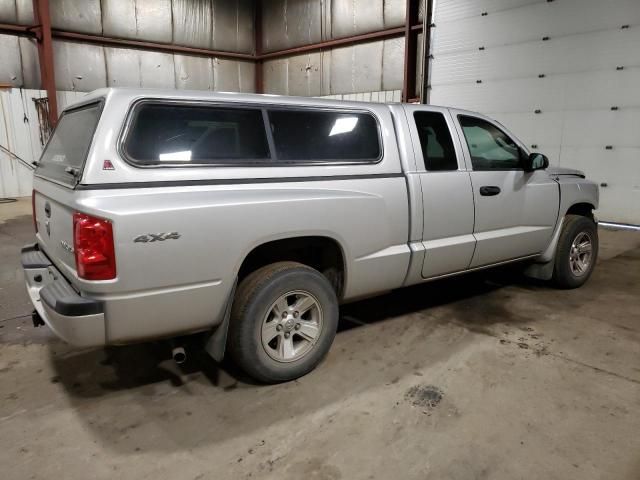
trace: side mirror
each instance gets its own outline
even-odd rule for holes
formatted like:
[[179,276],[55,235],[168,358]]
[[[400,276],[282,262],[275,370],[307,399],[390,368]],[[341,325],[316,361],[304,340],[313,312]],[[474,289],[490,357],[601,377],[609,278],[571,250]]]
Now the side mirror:
[[549,162],[548,158],[544,155],[540,153],[531,153],[525,160],[524,170],[528,172],[545,169],[549,166]]

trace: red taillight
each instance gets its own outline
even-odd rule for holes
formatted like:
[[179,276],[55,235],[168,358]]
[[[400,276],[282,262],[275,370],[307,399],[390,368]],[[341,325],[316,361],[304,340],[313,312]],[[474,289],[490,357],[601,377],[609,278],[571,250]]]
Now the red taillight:
[[77,273],[79,277],[88,280],[106,280],[116,278],[116,267],[112,225],[110,221],[94,217],[86,214],[75,212],[73,217],[74,247]]
[[37,235],[38,229],[36,218],[36,210],[35,201],[36,191],[32,189],[32,213],[34,228]]

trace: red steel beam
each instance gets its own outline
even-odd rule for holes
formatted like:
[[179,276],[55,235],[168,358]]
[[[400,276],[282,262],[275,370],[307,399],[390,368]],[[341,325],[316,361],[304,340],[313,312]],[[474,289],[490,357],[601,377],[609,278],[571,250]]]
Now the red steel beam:
[[404,35],[405,31],[405,27],[398,27],[361,34],[353,36],[325,41],[277,51],[262,54],[256,57],[261,60],[285,57],[291,55],[341,46],[352,45],[378,39],[385,39],[397,37]]
[[33,5],[35,21],[38,26],[36,30],[36,35],[41,77],[41,86],[47,93],[50,125],[55,127],[58,117],[54,65],[52,43],[52,36],[49,6],[49,0],[33,0]]
[[59,30],[52,30],[52,35],[56,39],[86,43],[104,46],[124,47],[128,48],[157,51],[168,53],[188,54],[192,55],[224,58],[246,60],[254,60],[256,56],[249,54],[223,51],[161,43],[101,36],[82,33]]
[[[255,89],[258,94],[264,91],[263,60],[287,57],[292,55],[350,45],[405,36],[405,59],[403,83],[403,101],[413,97],[415,90],[416,56],[417,52],[417,34],[423,30],[423,24],[418,22],[418,0],[407,0],[407,13],[405,26],[392,28],[285,49],[266,53],[262,53],[262,4],[260,0],[256,1],[255,46],[255,54],[249,54],[175,45],[169,44],[87,34],[78,32],[51,29],[48,0],[33,0],[37,18],[47,18],[46,27],[43,22],[35,27],[22,25],[0,24],[0,33],[38,37],[38,42],[43,86],[52,79],[54,84],[51,38],[99,45],[192,55],[254,61],[256,65]],[[57,116],[57,108],[55,99],[50,101],[50,114]],[[38,12],[46,11],[46,16],[38,17]],[[47,42],[45,30],[49,32]],[[47,49],[50,53],[47,59]]]
[[423,44],[422,83],[420,91],[420,102],[424,104],[429,103],[429,87],[431,48],[431,31],[433,26],[432,22],[433,0],[425,0],[425,9],[423,21],[424,29]]
[[[142,41],[113,37],[108,37],[55,29],[51,29],[51,34],[54,39],[87,43],[105,46],[109,46],[183,54],[244,60],[260,60],[284,57],[294,54],[320,50],[340,46],[351,45],[379,39],[393,38],[403,36],[405,31],[405,27],[396,27],[388,29],[311,44],[265,53],[260,52],[261,42],[256,44],[256,54],[249,54],[215,50],[162,43]],[[40,25],[33,26],[7,24],[0,23],[0,33],[35,37]],[[423,27],[421,24],[411,26],[411,31],[421,31]],[[256,40],[260,38],[262,36],[256,36]],[[256,33],[258,33],[257,23]]]
[[255,93],[264,93],[264,87],[263,72],[264,68],[262,60],[257,58],[262,54],[262,10],[263,6],[261,0],[256,0],[255,3],[254,33],[255,39],[255,55],[256,59],[255,64]]
[[[183,54],[244,60],[255,60],[255,55],[234,52],[222,51],[154,42],[141,41],[114,37],[100,36],[55,29],[51,29],[51,35],[54,39],[87,43],[104,46],[109,46],[165,52]],[[5,24],[0,23],[0,33],[12,35],[21,35],[33,37],[37,37],[40,29],[40,25],[32,26],[23,25]]]
[[[399,37],[405,35],[405,27],[395,27],[393,28],[346,37],[265,53],[261,53],[261,35],[256,35],[256,54],[248,54],[169,44],[95,35],[56,29],[51,30],[52,37],[61,40],[80,42],[98,45],[157,51],[173,53],[244,60],[250,61],[270,59],[284,57],[295,54],[321,50],[334,47],[364,43],[368,41]],[[8,24],[0,24],[0,33],[30,36],[36,36],[34,30],[38,30],[39,26],[32,26]],[[424,28],[421,23],[411,26],[411,31],[420,31]],[[260,24],[256,24],[256,34],[260,33]]]
[[[177,45],[101,36],[60,30],[52,30],[52,35],[56,39],[89,43],[106,46],[125,47],[157,51],[163,51],[169,53],[187,54],[244,60],[261,60],[285,57],[290,55],[340,46],[351,45],[378,39],[392,38],[402,36],[405,32],[405,27],[398,27],[315,43],[267,53],[262,53],[261,34],[261,20],[256,26],[256,54],[250,54],[222,51]],[[421,31],[423,27],[421,24],[411,26],[411,31]]]
[[21,25],[9,24],[0,23],[0,34],[16,35],[25,36],[35,36],[35,33],[32,31],[34,27],[25,25]]
[[406,12],[405,25],[403,28],[405,39],[405,51],[402,96],[402,101],[405,102],[414,97],[416,89],[416,74],[418,29],[412,29],[412,26],[418,24],[419,14],[419,4],[418,0],[406,0]]

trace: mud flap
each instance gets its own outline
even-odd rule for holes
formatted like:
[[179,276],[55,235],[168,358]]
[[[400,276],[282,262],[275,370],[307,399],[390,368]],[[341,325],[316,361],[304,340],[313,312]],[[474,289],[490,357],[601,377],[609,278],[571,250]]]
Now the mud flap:
[[232,306],[238,281],[236,279],[227,302],[223,319],[222,321],[216,329],[207,339],[205,345],[205,350],[212,358],[218,362],[223,360],[226,348],[226,343],[231,311]]
[[546,281],[551,280],[553,275],[555,263],[556,250],[560,235],[564,225],[564,221],[565,217],[563,216],[559,221],[555,229],[550,243],[546,249],[537,260],[537,262],[529,265],[523,272],[525,276],[536,279]]
[[552,279],[554,268],[555,258],[549,262],[543,263],[534,263],[528,266],[524,271],[524,275],[530,278],[547,281]]

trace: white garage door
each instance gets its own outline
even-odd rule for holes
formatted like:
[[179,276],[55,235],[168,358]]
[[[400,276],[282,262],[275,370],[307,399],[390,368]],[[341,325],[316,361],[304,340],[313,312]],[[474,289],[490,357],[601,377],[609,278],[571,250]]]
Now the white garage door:
[[601,185],[601,201],[598,219],[640,225],[640,0],[435,0],[429,101],[433,104],[459,107],[488,114],[506,125],[532,149],[547,154],[553,164],[582,170]]

